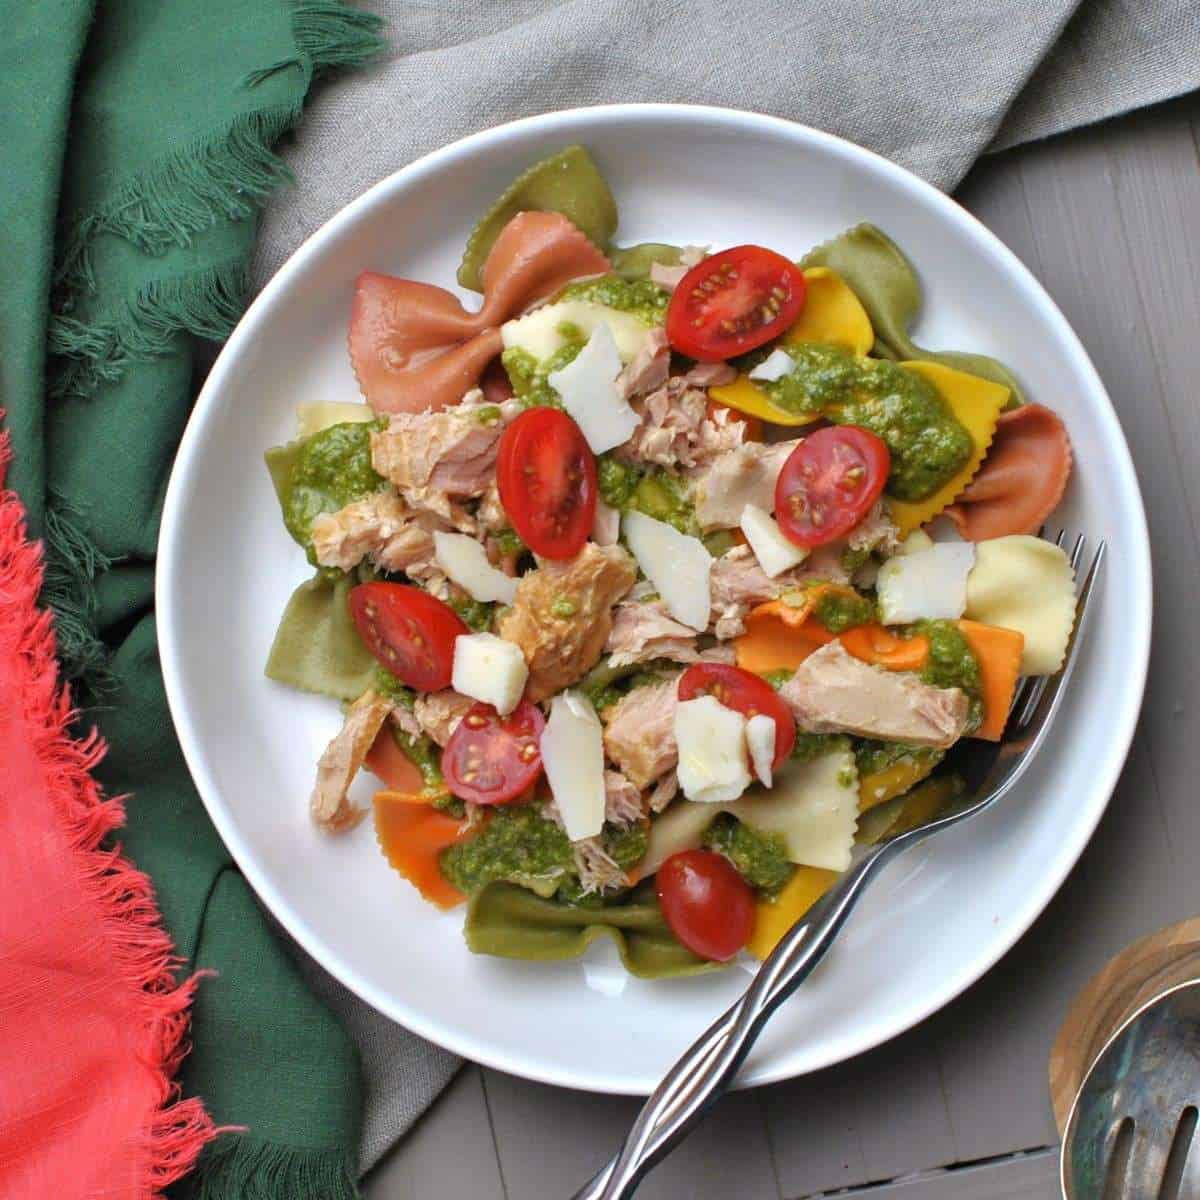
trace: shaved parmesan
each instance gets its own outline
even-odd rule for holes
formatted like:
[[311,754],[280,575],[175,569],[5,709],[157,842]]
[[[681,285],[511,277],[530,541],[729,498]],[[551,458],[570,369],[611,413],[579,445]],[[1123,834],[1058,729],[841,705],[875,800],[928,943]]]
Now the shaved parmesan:
[[603,829],[605,809],[604,756],[601,724],[591,703],[579,692],[572,689],[555,696],[551,702],[550,715],[540,740],[543,766],[568,838],[573,842],[599,835]]
[[643,878],[655,872],[670,855],[699,846],[704,831],[722,811],[730,814],[757,830],[781,835],[789,860],[797,864],[840,871],[848,868],[858,816],[858,778],[852,750],[835,750],[804,764],[791,762],[784,767],[771,791],[758,787],[730,804],[702,804],[679,799],[651,823],[646,854],[637,867]]
[[513,643],[489,633],[481,632],[467,635],[460,635],[455,639],[452,672],[452,687],[460,693],[493,706],[500,715],[507,715],[518,705],[527,680],[528,669],[520,648]]
[[623,513],[622,525],[627,543],[644,575],[654,586],[673,617],[701,633],[707,629],[711,612],[710,573],[713,557],[699,539],[681,533],[672,526],[635,511]]
[[933,543],[929,548],[901,554],[891,558],[880,567],[876,581],[880,619],[883,624],[905,624],[924,619],[956,619],[962,616],[966,607],[967,579],[974,563],[975,551],[971,543]]
[[968,579],[966,615],[975,621],[1017,631],[1025,635],[1020,673],[1027,675],[1050,675],[1061,669],[1075,618],[1075,581],[1069,558],[1059,546],[1030,535],[1010,535],[977,543],[975,566]]
[[740,527],[765,574],[771,579],[802,562],[808,555],[807,549],[795,545],[783,534],[774,518],[766,511],[753,504],[746,504],[741,514]]
[[772,785],[772,768],[776,747],[776,724],[774,719],[764,714],[759,713],[749,718],[746,727],[746,741],[755,775],[762,784],[769,789]]
[[769,382],[774,382],[792,373],[796,366],[795,361],[783,350],[777,348],[771,352],[769,356],[750,371],[748,376],[751,380]]
[[476,601],[511,604],[515,601],[518,581],[499,570],[490,563],[483,545],[469,535],[434,531],[435,558],[449,579],[460,586]]
[[599,454],[627,442],[639,422],[639,418],[623,396],[615,381],[623,366],[612,333],[607,323],[601,323],[593,331],[587,343],[572,362],[547,376],[548,383],[559,393],[565,410],[576,422],[593,453]]
[[747,722],[744,715],[723,705],[711,695],[679,702],[675,708],[674,730],[679,756],[677,775],[680,787],[689,800],[701,803],[727,803],[736,799],[752,781],[748,768],[746,729]]
[[650,328],[635,315],[587,300],[568,299],[545,305],[502,325],[501,334],[504,348],[521,348],[541,362],[546,360],[564,346],[567,340],[562,331],[562,326],[573,327],[588,338],[601,323],[608,325],[623,363],[631,362],[643,345]]
[[364,402],[346,402],[324,401],[299,405],[297,411],[297,432],[299,437],[306,437],[338,424],[347,423],[365,423],[375,420],[377,414]]

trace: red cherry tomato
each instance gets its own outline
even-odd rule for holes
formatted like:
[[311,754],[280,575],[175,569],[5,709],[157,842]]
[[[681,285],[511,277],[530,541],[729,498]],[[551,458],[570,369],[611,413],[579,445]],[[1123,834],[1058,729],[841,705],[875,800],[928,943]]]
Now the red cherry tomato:
[[667,335],[672,348],[700,361],[721,361],[750,351],[785,332],[797,319],[805,301],[806,285],[802,270],[787,258],[761,246],[745,245],[731,248],[708,257],[685,274],[673,293],[667,312]]
[[462,718],[445,746],[441,761],[442,772],[451,791],[464,800],[481,805],[501,805],[519,798],[534,783],[542,768],[540,739],[545,723],[542,711],[528,701],[523,701],[509,715],[501,718],[491,705],[476,703]]
[[484,371],[479,385],[484,395],[485,403],[499,405],[513,397],[514,389],[499,356],[490,362]]
[[451,680],[455,638],[469,632],[466,625],[449,606],[417,587],[389,582],[373,582],[356,586],[349,595],[350,612],[360,635],[367,647],[382,665],[405,684],[420,691],[433,691],[448,687]]
[[684,946],[702,958],[719,961],[728,961],[747,943],[753,931],[755,918],[755,894],[734,867],[721,855],[707,850],[690,850],[671,855],[657,871],[656,886],[660,907],[673,933]]
[[775,485],[775,516],[784,535],[795,544],[808,548],[824,545],[843,537],[860,522],[882,491],[890,470],[890,455],[885,443],[868,430],[850,425],[820,428],[803,439],[785,462]]
[[563,411],[548,407],[535,407],[523,413],[505,429],[498,448],[497,483],[502,504],[518,535],[534,553],[550,559],[572,558],[585,544],[593,525],[597,495],[597,472],[594,458],[577,424]]
[[796,734],[795,720],[789,708],[768,683],[757,675],[733,665],[716,663],[699,663],[688,668],[679,679],[677,693],[679,701],[691,700],[703,695],[711,695],[722,704],[743,714],[748,718],[760,714],[773,718],[776,727],[773,771],[790,757],[795,744]]

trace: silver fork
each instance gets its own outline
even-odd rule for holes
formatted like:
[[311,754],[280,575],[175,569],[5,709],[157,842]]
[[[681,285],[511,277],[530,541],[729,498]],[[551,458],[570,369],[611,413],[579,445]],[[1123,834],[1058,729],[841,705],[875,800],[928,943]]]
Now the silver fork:
[[[1063,668],[1056,676],[1025,679],[1015,696],[1001,743],[972,743],[974,752],[960,767],[966,776],[965,798],[952,812],[871,848],[793,927],[766,959],[742,997],[720,1016],[677,1061],[644,1105],[618,1154],[574,1196],[573,1200],[628,1200],[646,1173],[695,1127],[732,1081],[770,1016],[799,986],[823,958],[866,889],[886,865],[908,849],[990,807],[1015,785],[1043,742],[1076,659],[1089,603],[1106,550],[1101,540],[1078,593],[1075,622]],[[1086,539],[1078,535],[1070,555],[1076,578],[1086,550]],[[1060,547],[1068,540],[1065,529],[1055,539]]]

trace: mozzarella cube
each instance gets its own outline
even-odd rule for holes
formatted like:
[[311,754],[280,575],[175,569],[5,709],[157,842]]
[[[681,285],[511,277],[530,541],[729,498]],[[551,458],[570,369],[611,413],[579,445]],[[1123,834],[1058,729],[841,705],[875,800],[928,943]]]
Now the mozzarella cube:
[[551,702],[550,715],[540,740],[542,763],[568,838],[574,842],[598,835],[602,832],[605,815],[604,754],[601,724],[594,708],[582,693],[572,689],[556,695]]
[[433,535],[436,559],[449,579],[464,589],[474,600],[482,602],[498,602],[511,605],[515,600],[518,580],[506,575],[490,563],[483,545],[475,539],[464,534],[435,531]]
[[728,803],[738,798],[752,781],[748,766],[746,731],[747,722],[744,715],[723,705],[712,696],[704,696],[693,700],[679,702],[676,706],[674,725],[679,757],[677,772],[680,787],[688,799],[700,803]]
[[490,633],[480,632],[467,635],[460,635],[455,639],[452,672],[452,688],[462,694],[491,705],[503,716],[513,711],[520,701],[529,671],[519,646]]
[[876,586],[880,619],[883,624],[905,624],[924,619],[957,619],[965,612],[967,577],[973,565],[975,552],[972,543],[933,543],[929,548],[897,555],[883,564],[878,572]]
[[746,726],[746,739],[754,774],[764,786],[770,788],[772,784],[772,766],[776,749],[776,724],[773,718],[761,713],[750,717]]
[[768,577],[773,578],[802,562],[808,555],[808,550],[794,544],[784,535],[775,519],[763,509],[753,504],[747,504],[743,509],[740,521],[740,527],[764,572]]
[[599,454],[625,443],[639,423],[638,416],[621,394],[616,382],[623,366],[614,337],[606,322],[597,326],[586,344],[573,361],[547,376],[548,382],[558,392],[565,410],[576,422],[593,453]]
[[635,511],[629,511],[622,515],[622,526],[628,546],[643,573],[650,581],[675,619],[701,633],[707,629],[711,611],[710,574],[713,557],[699,539],[681,533],[672,526]]
[[774,382],[792,373],[796,365],[795,361],[782,349],[777,348],[771,352],[769,356],[750,371],[748,377],[752,380],[766,382]]

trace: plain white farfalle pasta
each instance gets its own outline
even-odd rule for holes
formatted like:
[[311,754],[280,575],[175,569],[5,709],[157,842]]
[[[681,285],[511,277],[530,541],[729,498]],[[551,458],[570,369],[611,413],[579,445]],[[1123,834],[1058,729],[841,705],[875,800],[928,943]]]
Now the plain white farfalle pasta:
[[858,815],[858,780],[853,752],[840,748],[804,764],[790,763],[781,768],[771,790],[754,789],[733,802],[706,804],[679,799],[651,824],[646,855],[637,868],[643,877],[652,873],[672,854],[697,847],[707,827],[722,813],[729,813],[759,832],[780,834],[790,862],[840,871],[848,869]]
[[1068,557],[1059,546],[1031,535],[1010,535],[977,543],[975,564],[967,580],[966,617],[981,623],[1019,631],[1025,636],[1021,670],[1025,675],[1051,675],[1062,667],[1075,616],[1075,580]]

